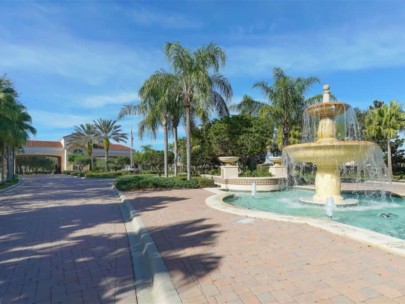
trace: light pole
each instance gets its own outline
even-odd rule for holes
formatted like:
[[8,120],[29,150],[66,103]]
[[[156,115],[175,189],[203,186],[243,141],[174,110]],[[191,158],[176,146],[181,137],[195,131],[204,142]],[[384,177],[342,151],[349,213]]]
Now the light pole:
[[130,136],[131,140],[131,144],[130,159],[130,164],[132,168],[133,165],[133,141],[134,139],[132,129],[131,130],[131,138]]

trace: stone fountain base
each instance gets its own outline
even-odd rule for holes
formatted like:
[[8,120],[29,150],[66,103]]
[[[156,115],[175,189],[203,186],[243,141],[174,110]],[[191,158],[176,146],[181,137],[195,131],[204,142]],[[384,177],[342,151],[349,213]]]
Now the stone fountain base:
[[[334,203],[336,207],[346,207],[358,205],[358,200],[356,199],[343,199],[343,198],[340,200],[334,200]],[[326,205],[326,201],[317,200],[313,199],[315,198],[311,196],[309,197],[303,197],[299,198],[300,202],[307,204],[315,205],[324,206]]]

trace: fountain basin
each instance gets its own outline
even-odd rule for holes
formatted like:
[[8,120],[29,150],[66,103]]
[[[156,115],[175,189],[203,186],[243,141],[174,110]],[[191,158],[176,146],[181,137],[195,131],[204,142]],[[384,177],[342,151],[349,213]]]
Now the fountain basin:
[[317,170],[315,180],[315,185],[316,193],[314,196],[301,198],[301,201],[305,203],[324,205],[329,197],[333,198],[334,203],[338,206],[356,205],[358,202],[354,199],[346,200],[340,195],[341,189],[340,170],[339,166],[351,161],[356,161],[364,159],[376,149],[380,147],[375,143],[363,141],[344,141],[330,140],[318,142],[293,145],[285,147],[284,150],[292,161],[298,163],[310,162],[317,166]]
[[335,141],[298,144],[285,147],[284,150],[294,162],[307,162],[312,163],[318,166],[327,167],[342,165],[350,161],[357,161],[364,158],[375,149],[379,149],[378,145],[372,142],[362,141],[339,141],[335,140]]

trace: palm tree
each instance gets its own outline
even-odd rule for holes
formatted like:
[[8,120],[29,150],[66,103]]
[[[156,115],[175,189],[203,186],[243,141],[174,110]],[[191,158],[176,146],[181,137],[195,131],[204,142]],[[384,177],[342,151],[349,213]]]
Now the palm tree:
[[17,101],[18,94],[14,89],[12,83],[5,77],[0,78],[0,141],[2,156],[1,180],[5,181],[5,173],[7,170],[7,180],[14,178],[14,168],[15,152],[16,148],[21,148],[25,143],[29,137],[29,133],[34,134],[36,133],[36,129],[32,125],[32,120],[25,107]]
[[405,113],[402,109],[401,105],[395,101],[390,101],[389,107],[383,103],[379,105],[379,107],[372,108],[366,116],[365,120],[366,128],[366,135],[376,138],[382,137],[387,143],[387,154],[388,172],[391,178],[393,177],[392,166],[391,144],[391,140],[397,136],[399,131],[403,131],[405,127]]
[[259,111],[266,105],[261,102],[254,100],[251,96],[245,95],[244,95],[241,101],[237,104],[235,104],[230,107],[231,109],[239,112],[239,114],[244,115],[249,115],[254,117],[258,117],[259,115]]
[[[139,114],[144,115],[144,119],[139,124],[138,134],[141,140],[145,132],[149,132],[155,139],[159,126],[163,126],[164,136],[164,176],[168,178],[168,133],[171,117],[177,116],[179,104],[179,96],[180,90],[178,84],[178,80],[175,75],[161,71],[153,73],[143,84],[139,91],[139,95],[141,99],[141,103],[138,105],[124,105],[121,110],[118,116],[120,118],[129,115],[134,115]],[[175,121],[170,125],[176,125]]]
[[219,73],[220,65],[224,66],[226,59],[224,51],[216,45],[212,43],[198,49],[193,52],[183,47],[178,43],[166,43],[164,51],[169,62],[171,63],[174,73],[179,79],[181,86],[181,92],[180,96],[185,109],[186,131],[187,179],[191,180],[191,149],[190,114],[193,107],[197,114],[206,113],[207,110],[215,110],[220,116],[229,115],[227,104],[232,95],[231,85],[225,77]]
[[[315,83],[319,83],[319,79],[315,77],[301,78],[303,77],[294,78],[287,76],[282,69],[276,67],[273,70],[273,77],[274,81],[273,86],[269,86],[265,81],[255,83],[254,87],[262,90],[262,91],[268,99],[271,106],[267,111],[271,113],[277,124],[281,126],[282,134],[282,146],[287,146],[289,143],[291,129],[293,125],[301,125],[302,116],[307,102],[304,95],[307,90]],[[319,96],[316,96],[310,100],[317,100]],[[262,107],[267,105],[263,103]]]
[[72,136],[72,142],[71,140],[70,146],[78,146],[85,149],[87,153],[87,154],[90,158],[91,163],[90,164],[90,170],[92,170],[94,166],[93,159],[93,149],[94,145],[97,141],[96,130],[96,128],[94,124],[86,123],[84,126],[83,124],[74,127],[74,131],[75,131]]
[[121,126],[116,124],[117,120],[105,120],[100,118],[96,121],[93,121],[95,128],[95,133],[98,140],[103,145],[105,156],[105,171],[108,171],[108,154],[110,145],[110,141],[113,140],[117,142],[125,142],[128,138],[127,134],[123,133],[121,129]]

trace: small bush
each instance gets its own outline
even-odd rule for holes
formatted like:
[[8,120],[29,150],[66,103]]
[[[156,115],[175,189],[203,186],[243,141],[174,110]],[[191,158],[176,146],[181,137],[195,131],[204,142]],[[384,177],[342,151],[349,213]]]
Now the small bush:
[[12,180],[7,181],[0,183],[0,189],[4,189],[9,187],[13,185],[18,183],[19,181],[19,176],[16,175]]
[[269,177],[272,175],[267,171],[268,172],[261,170],[254,170],[252,171],[248,170],[239,176],[244,177]]
[[208,174],[217,176],[221,175],[221,174],[219,167],[218,169],[213,169],[208,172],[210,173]]
[[[117,172],[89,172],[84,175],[87,178],[115,178],[120,176],[123,175],[123,172],[119,172],[119,171]],[[126,174],[128,174],[127,172]]]
[[68,175],[77,176],[79,173],[79,171],[71,170],[66,170],[62,172],[63,174]]
[[196,178],[196,179],[200,188],[205,188],[214,187],[218,187],[215,184],[213,179],[209,179],[200,177]]
[[213,185],[213,181],[208,179],[204,179],[199,177],[193,179],[189,181],[181,177],[166,178],[162,177],[144,175],[123,176],[118,178],[115,183],[116,187],[120,190],[125,191],[137,190],[152,189],[191,189],[205,187],[210,187]]

